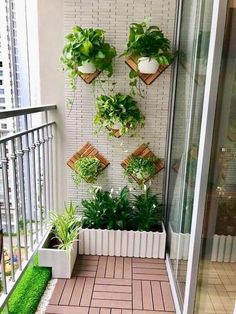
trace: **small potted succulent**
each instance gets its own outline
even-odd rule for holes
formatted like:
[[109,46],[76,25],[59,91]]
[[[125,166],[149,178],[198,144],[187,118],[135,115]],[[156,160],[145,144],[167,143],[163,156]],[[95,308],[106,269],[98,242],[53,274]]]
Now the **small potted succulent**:
[[156,167],[156,163],[159,159],[155,157],[150,157],[134,156],[130,161],[127,166],[125,170],[125,174],[128,176],[132,176],[134,178],[138,181],[140,185],[142,185],[154,175],[155,175],[157,171]]
[[95,125],[98,125],[100,128],[105,127],[109,130],[109,135],[114,136],[118,137],[128,133],[131,130],[135,130],[138,126],[143,127],[144,125],[144,117],[137,106],[137,102],[130,96],[119,93],[112,95],[100,95],[97,99],[96,105],[97,107],[97,112],[94,121]]
[[93,73],[97,70],[102,71],[106,71],[110,77],[113,72],[112,61],[116,54],[116,48],[105,42],[105,31],[101,29],[83,28],[78,26],[74,26],[71,31],[66,37],[66,43],[63,49],[63,53],[61,57],[61,63],[65,71],[68,72],[69,80],[70,78],[72,88],[75,90],[77,77],[82,74],[89,74]]
[[65,208],[65,212],[61,214],[54,212],[51,215],[51,229],[45,240],[38,250],[39,262],[39,266],[46,267],[52,267],[52,274],[53,278],[70,278],[72,273],[73,268],[77,255],[77,241],[81,225],[81,221],[76,215],[77,207],[71,203]]
[[99,159],[93,156],[89,156],[87,157],[82,157],[77,160],[74,165],[74,172],[73,177],[74,181],[78,186],[82,181],[86,181],[88,183],[96,183],[97,179],[97,176],[100,175],[103,169],[103,165]]
[[127,47],[123,54],[121,54],[135,59],[138,65],[138,69],[140,73],[147,74],[152,74],[156,73],[160,65],[169,65],[174,58],[174,54],[170,51],[170,41],[164,35],[161,29],[157,26],[148,26],[146,22],[141,23],[132,23],[130,26],[129,40],[127,44]]

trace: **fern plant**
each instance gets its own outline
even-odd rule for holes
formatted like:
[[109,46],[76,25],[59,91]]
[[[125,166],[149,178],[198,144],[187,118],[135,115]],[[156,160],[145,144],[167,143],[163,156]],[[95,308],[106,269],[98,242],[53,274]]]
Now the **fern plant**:
[[74,165],[74,172],[73,176],[74,181],[78,186],[82,181],[86,181],[88,183],[96,183],[97,179],[97,176],[102,173],[103,167],[103,166],[100,160],[95,157],[82,157],[76,161]]
[[58,249],[65,250],[68,252],[72,249],[73,244],[77,239],[80,227],[81,227],[81,223],[80,219],[76,216],[76,212],[77,208],[71,201],[69,205],[65,207],[65,212],[61,214],[54,212],[52,212],[51,217],[51,222],[53,237],[55,239],[60,243],[56,246]]

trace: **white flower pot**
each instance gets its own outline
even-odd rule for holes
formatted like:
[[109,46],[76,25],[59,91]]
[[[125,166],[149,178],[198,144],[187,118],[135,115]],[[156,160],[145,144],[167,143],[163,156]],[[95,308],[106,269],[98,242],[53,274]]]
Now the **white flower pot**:
[[79,236],[79,254],[99,255],[110,256],[134,257],[157,258],[164,258],[165,256],[166,232],[162,223],[163,232],[130,231],[113,230],[89,229],[81,229]]
[[140,73],[145,74],[155,74],[157,71],[159,67],[159,64],[155,59],[147,57],[142,57],[138,59],[138,69]]
[[41,245],[38,250],[39,266],[46,267],[52,267],[52,277],[55,278],[71,278],[71,276],[76,258],[77,256],[77,241],[74,242],[71,250],[69,253],[65,250],[64,250],[49,248],[50,238],[51,240],[52,235],[53,234],[49,233]]
[[84,74],[91,74],[95,72],[96,70],[96,68],[93,62],[91,62],[88,60],[87,60],[83,62],[81,66],[78,66],[78,71]]

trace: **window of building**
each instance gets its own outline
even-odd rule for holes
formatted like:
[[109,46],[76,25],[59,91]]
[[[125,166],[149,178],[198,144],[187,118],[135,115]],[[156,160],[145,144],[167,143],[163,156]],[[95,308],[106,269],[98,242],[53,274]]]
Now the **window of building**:
[[0,103],[5,103],[5,98],[0,98]]
[[4,89],[0,88],[0,94],[4,94]]
[[7,129],[7,124],[5,123],[1,123],[1,128],[3,129]]

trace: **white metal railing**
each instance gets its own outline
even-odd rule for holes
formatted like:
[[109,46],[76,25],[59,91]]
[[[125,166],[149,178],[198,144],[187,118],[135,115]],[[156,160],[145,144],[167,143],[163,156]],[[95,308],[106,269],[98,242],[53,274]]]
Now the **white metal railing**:
[[[0,120],[13,117],[21,117],[25,130],[0,138],[0,234],[1,274],[2,291],[0,298],[0,309],[4,306],[16,283],[19,279],[30,260],[47,231],[47,219],[54,206],[54,173],[53,169],[55,165],[55,121],[48,121],[48,111],[56,109],[55,105],[44,106],[0,111]],[[45,122],[32,128],[28,128],[29,115],[40,112],[46,116],[44,118]]]

